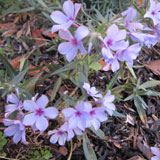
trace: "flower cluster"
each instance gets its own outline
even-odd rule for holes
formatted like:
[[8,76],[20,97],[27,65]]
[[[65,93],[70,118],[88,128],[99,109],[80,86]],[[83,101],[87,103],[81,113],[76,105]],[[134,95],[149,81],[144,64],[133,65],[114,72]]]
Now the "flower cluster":
[[[88,96],[92,96],[95,101],[94,102],[82,101],[77,104],[74,108],[66,108],[61,111],[64,116],[65,123],[58,129],[53,130],[48,132],[49,137],[51,134],[50,142],[53,144],[57,142],[61,145],[65,145],[65,141],[69,141],[76,135],[81,136],[87,127],[88,128],[93,126],[96,131],[100,128],[100,124],[108,119],[108,115],[112,116],[115,109],[113,102],[115,98],[110,91],[103,97],[96,89],[95,87],[90,87],[89,83],[84,83],[84,87],[88,95]],[[3,132],[8,136],[13,136],[13,141],[17,144],[20,140],[24,143],[27,143],[25,135],[25,127],[30,126],[34,130],[38,130],[43,133],[48,127],[48,119],[55,119],[58,115],[58,110],[54,107],[49,107],[45,108],[49,102],[47,96],[43,95],[37,99],[37,94],[30,100],[26,100],[22,103],[19,97],[12,93],[7,96],[7,103],[10,102],[15,104],[6,104],[6,113],[4,121],[4,125],[9,127]],[[14,120],[8,119],[17,110],[16,119]],[[20,105],[16,105],[21,103],[20,107],[14,107]],[[12,105],[9,109],[9,105]],[[18,90],[17,93],[19,96]]]
[[[149,48],[153,45],[160,41],[159,34],[160,36],[160,3],[155,2],[154,0],[150,0],[150,6],[148,10],[144,16],[144,20],[142,19],[137,19],[138,15],[137,11],[132,7],[130,7],[125,11],[121,13],[121,18],[115,20],[111,26],[109,26],[106,32],[106,35],[103,39],[103,36],[98,36],[101,42],[100,46],[102,55],[106,63],[105,67],[102,69],[107,72],[111,67],[113,72],[117,71],[120,67],[119,61],[128,63],[129,67],[133,67],[133,62],[138,56],[143,44]],[[82,5],[77,3],[73,4],[72,0],[67,0],[63,5],[63,10],[66,15],[59,11],[55,11],[50,15],[53,21],[59,25],[52,26],[52,32],[59,31],[59,37],[63,39],[69,41],[61,43],[58,47],[59,54],[66,54],[66,58],[70,63],[76,56],[79,49],[82,55],[87,53],[82,43],[83,39],[88,36],[89,30],[84,26],[78,26],[75,21],[77,15]],[[69,30],[68,30],[72,25],[78,29],[75,32],[75,36],[73,37]],[[146,17],[152,20],[151,25],[153,27],[149,27],[145,20]],[[89,40],[88,49],[88,53],[90,53],[93,43]],[[122,27],[124,29],[118,29]],[[98,34],[102,35],[103,33]]]

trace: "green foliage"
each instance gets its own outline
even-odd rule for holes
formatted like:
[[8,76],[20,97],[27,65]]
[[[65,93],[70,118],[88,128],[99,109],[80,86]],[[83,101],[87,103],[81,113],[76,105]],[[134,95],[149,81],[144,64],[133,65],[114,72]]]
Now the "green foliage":
[[4,134],[1,132],[0,133],[0,155],[4,156],[5,158],[6,154],[3,150],[4,147],[7,142],[7,139],[6,139]]
[[23,159],[38,160],[48,160],[53,157],[49,149],[47,148],[49,147],[40,148],[42,147],[38,147],[36,148],[32,148],[32,149],[29,153],[28,155],[23,155],[22,158]]

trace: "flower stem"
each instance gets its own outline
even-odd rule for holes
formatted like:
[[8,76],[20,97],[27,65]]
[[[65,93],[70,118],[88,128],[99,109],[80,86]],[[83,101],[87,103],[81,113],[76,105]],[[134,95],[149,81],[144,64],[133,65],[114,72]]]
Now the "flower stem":
[[67,160],[71,160],[73,150],[73,146],[72,139],[70,145],[71,145],[70,152],[69,156],[68,156]]

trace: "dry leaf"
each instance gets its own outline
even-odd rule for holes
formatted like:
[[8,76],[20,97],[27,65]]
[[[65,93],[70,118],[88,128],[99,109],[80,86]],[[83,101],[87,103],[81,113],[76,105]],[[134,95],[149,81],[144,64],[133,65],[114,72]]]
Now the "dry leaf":
[[64,146],[63,146],[59,148],[59,152],[64,156],[66,156],[68,153],[68,151],[66,147]]
[[138,138],[137,145],[139,149],[143,154],[146,158],[151,159],[152,155],[151,150],[150,152],[150,148],[146,147],[143,143],[142,145],[140,138],[139,140]]
[[[106,62],[103,60],[99,60],[99,61],[101,65],[101,69],[99,70],[104,70],[102,69],[106,66]],[[110,65],[109,70],[112,70],[112,65]]]
[[3,30],[7,31],[13,29],[17,28],[16,27],[15,23],[8,23],[4,24],[0,23],[0,31],[4,31]]
[[19,56],[15,58],[10,61],[11,65],[16,69],[18,69],[20,65],[20,61],[23,57],[24,56]]
[[143,0],[139,0],[138,5],[141,6],[143,2]]
[[126,123],[128,123],[134,126],[135,124],[134,118],[130,115],[128,113],[127,116]]
[[147,160],[139,156],[135,156],[126,160]]
[[156,60],[154,61],[153,61],[148,64],[144,64],[145,67],[149,69],[156,75],[160,75],[160,60]]
[[44,34],[43,33],[44,32],[48,29],[45,28],[41,28],[40,31],[41,31],[44,36],[51,38],[53,38],[57,36],[57,34],[55,33],[48,32]]
[[121,149],[123,147],[118,143],[114,142],[113,144],[118,148]]
[[23,28],[17,32],[16,38],[19,39],[21,36],[23,32]]
[[[42,35],[42,32],[40,30],[36,29],[32,30],[32,36],[34,39],[37,46],[39,46],[45,43],[46,41]],[[43,46],[44,48],[44,45]]]
[[9,37],[18,31],[16,29],[12,29],[10,30],[9,30],[3,33],[2,36],[5,37]]

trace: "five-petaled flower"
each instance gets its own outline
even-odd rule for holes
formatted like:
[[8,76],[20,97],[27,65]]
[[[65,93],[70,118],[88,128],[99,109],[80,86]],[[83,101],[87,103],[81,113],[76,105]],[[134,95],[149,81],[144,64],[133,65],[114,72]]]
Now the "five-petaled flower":
[[66,140],[67,140],[67,134],[66,130],[65,130],[61,127],[57,130],[53,130],[48,132],[48,135],[52,135],[50,139],[50,141],[53,145],[54,144],[58,141],[59,145],[64,145]]
[[144,16],[146,18],[147,17],[152,19],[155,26],[156,25],[160,23],[160,3],[156,3],[154,0],[150,0],[150,6],[148,10]]
[[35,125],[35,126],[38,130],[43,131],[47,129],[48,125],[48,121],[45,117],[52,119],[56,118],[58,114],[58,110],[56,108],[52,107],[45,108],[45,107],[48,103],[48,98],[44,95],[43,94],[40,98],[35,101],[31,100],[25,100],[24,103],[24,109],[27,111],[33,112],[26,115],[25,116],[23,122],[24,125],[28,126],[28,125],[32,126]]
[[20,140],[25,144],[28,142],[26,142],[25,131],[25,127],[21,121],[19,120],[12,120],[4,119],[3,121],[5,126],[7,126],[9,127],[5,129],[4,132],[6,136],[13,136],[13,142],[17,144]]
[[51,17],[52,20],[58,24],[60,25],[54,25],[51,30],[53,33],[61,29],[66,30],[73,24],[74,24],[75,19],[81,7],[81,4],[75,3],[74,5],[73,2],[70,0],[66,0],[68,1],[64,2],[63,6],[63,10],[66,15],[65,15],[61,12],[60,11],[56,11],[52,12]]
[[88,113],[90,117],[89,119],[91,120],[87,120],[86,125],[87,128],[90,128],[92,126],[96,129],[94,130],[98,130],[100,127],[101,122],[103,122],[107,120],[108,118],[107,114],[104,112],[106,110],[102,107],[100,107],[92,108],[92,105],[91,104],[86,102],[85,105],[85,111],[88,112]]
[[109,90],[106,95],[102,98],[101,104],[102,108],[103,106],[104,108],[108,113],[111,117],[112,116],[114,111],[116,110],[114,109],[116,109],[114,104],[112,102],[114,101],[115,97],[114,95],[111,95],[111,91]]
[[7,103],[9,103],[11,104],[7,104],[5,107],[5,113],[6,111],[5,115],[5,118],[9,117],[13,112],[17,110],[17,111],[21,111],[21,110],[23,106],[23,105],[20,99],[19,100],[18,90],[17,88],[16,92],[17,91],[18,98],[15,94],[12,93],[8,95],[7,96]]
[[60,53],[61,54],[66,54],[66,59],[70,62],[74,59],[77,54],[78,50],[79,49],[82,55],[86,54],[87,52],[84,47],[82,41],[89,33],[89,32],[88,28],[84,26],[80,26],[75,32],[75,37],[73,37],[71,33],[69,32],[71,31],[67,31],[61,30],[59,31],[59,35],[62,39],[70,41],[68,42],[63,42],[58,46],[58,50]]
[[96,98],[102,98],[102,95],[98,93],[98,92],[95,87],[90,87],[90,84],[86,83],[84,83],[83,87],[87,92],[88,95],[92,97],[93,97],[93,98],[96,102],[98,99]]
[[80,103],[75,106],[75,109],[71,108],[67,108],[62,110],[62,112],[67,120],[68,120],[69,125],[69,129],[73,129],[78,128],[82,130],[83,131],[85,130],[86,126],[86,121],[89,120],[90,116],[89,115],[85,110],[85,104],[86,102],[81,101]]

